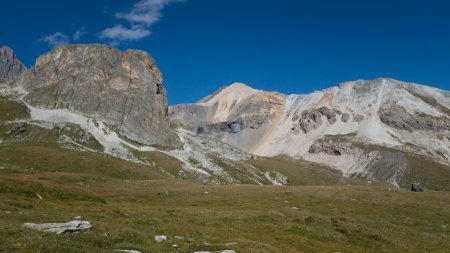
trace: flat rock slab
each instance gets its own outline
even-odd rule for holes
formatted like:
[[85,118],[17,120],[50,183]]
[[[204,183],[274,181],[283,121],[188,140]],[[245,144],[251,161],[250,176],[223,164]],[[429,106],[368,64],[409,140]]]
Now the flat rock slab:
[[[218,251],[218,253],[236,253],[236,251],[232,250],[221,250],[223,251]],[[193,253],[212,253],[214,252],[208,251],[196,251]]]
[[154,240],[159,243],[160,242],[166,241],[167,240],[167,236],[163,235],[158,235],[154,237]]
[[80,232],[89,231],[92,227],[92,226],[89,221],[69,221],[71,222],[63,223],[46,223],[42,224],[26,223],[23,225],[27,228],[35,229],[40,231],[56,233],[57,234],[62,234],[68,232]]

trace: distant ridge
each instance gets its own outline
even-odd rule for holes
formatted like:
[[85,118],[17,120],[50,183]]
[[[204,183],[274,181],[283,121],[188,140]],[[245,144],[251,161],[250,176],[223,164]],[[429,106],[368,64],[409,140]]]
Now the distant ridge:
[[27,69],[17,57],[13,50],[9,47],[5,45],[0,48],[0,81],[3,80],[11,80],[15,78],[25,71]]

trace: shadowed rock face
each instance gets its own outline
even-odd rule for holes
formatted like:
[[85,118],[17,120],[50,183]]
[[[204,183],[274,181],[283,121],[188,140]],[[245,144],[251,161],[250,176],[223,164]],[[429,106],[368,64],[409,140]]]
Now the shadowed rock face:
[[349,119],[349,114],[345,113],[343,115],[341,111],[335,109],[331,109],[327,107],[323,106],[324,107],[308,109],[302,112],[300,119],[299,120],[297,115],[292,118],[293,122],[298,121],[292,129],[295,131],[299,127],[305,134],[320,127],[322,124],[322,116],[326,117],[329,124],[334,124],[337,120],[337,115],[341,115],[341,120],[346,123]]
[[298,125],[301,130],[305,133],[311,132],[310,131],[318,128],[322,123],[322,118],[321,120],[322,115],[319,110],[314,108],[314,109],[307,110],[303,111],[300,120],[298,121]]
[[311,146],[308,152],[311,153],[316,154],[321,153],[325,153],[329,155],[334,155],[339,156],[343,154],[352,154],[353,152],[353,148],[351,143],[327,142],[315,141]]
[[0,48],[0,81],[5,80],[11,80],[18,76],[26,70],[26,68],[20,61],[16,56],[12,49],[6,46],[4,46]]
[[24,99],[33,106],[48,109],[66,109],[101,121],[111,126],[130,139],[148,145],[156,144],[167,146],[179,145],[179,140],[175,133],[170,129],[167,117],[167,95],[162,83],[162,75],[151,56],[145,52],[136,50],[129,50],[123,53],[117,49],[104,45],[66,45],[41,56],[36,60],[35,66],[26,73],[20,85],[30,92]]
[[393,127],[397,129],[406,130],[411,132],[420,130],[433,131],[450,131],[450,119],[443,116],[439,117],[435,117],[428,115],[421,115],[417,114],[413,115],[409,113],[404,109],[398,106],[390,106],[384,108],[380,110],[380,120],[385,124],[389,126]]

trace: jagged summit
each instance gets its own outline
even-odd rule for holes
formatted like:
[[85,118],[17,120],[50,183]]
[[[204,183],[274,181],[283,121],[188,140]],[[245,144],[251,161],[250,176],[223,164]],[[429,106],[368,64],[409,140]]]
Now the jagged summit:
[[26,68],[17,57],[13,50],[9,47],[5,45],[0,48],[0,81],[5,80],[11,80],[15,78],[25,71],[27,69]]

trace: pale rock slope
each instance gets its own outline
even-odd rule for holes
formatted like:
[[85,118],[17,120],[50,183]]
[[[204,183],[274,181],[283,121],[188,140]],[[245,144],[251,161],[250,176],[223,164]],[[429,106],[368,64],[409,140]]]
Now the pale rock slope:
[[213,96],[202,100],[195,104],[186,104],[169,107],[169,116],[172,122],[178,123],[187,129],[200,134],[208,134],[234,146],[238,147],[247,152],[253,152],[267,142],[271,140],[271,134],[274,134],[283,114],[284,106],[286,95],[274,92],[266,92],[253,89],[241,83],[235,83],[230,86],[222,89]]
[[398,81],[391,79],[382,78],[368,81],[362,80],[343,83],[338,86],[306,95],[285,95],[277,93],[255,90],[243,84],[233,84],[194,104],[186,104],[169,107],[170,120],[198,134],[211,136],[248,152],[261,156],[287,155],[325,164],[341,171],[347,176],[355,175],[389,182],[397,186],[405,178],[417,172],[418,168],[411,159],[415,157],[424,157],[430,160],[434,167],[448,168],[450,157],[450,92],[426,86]]

